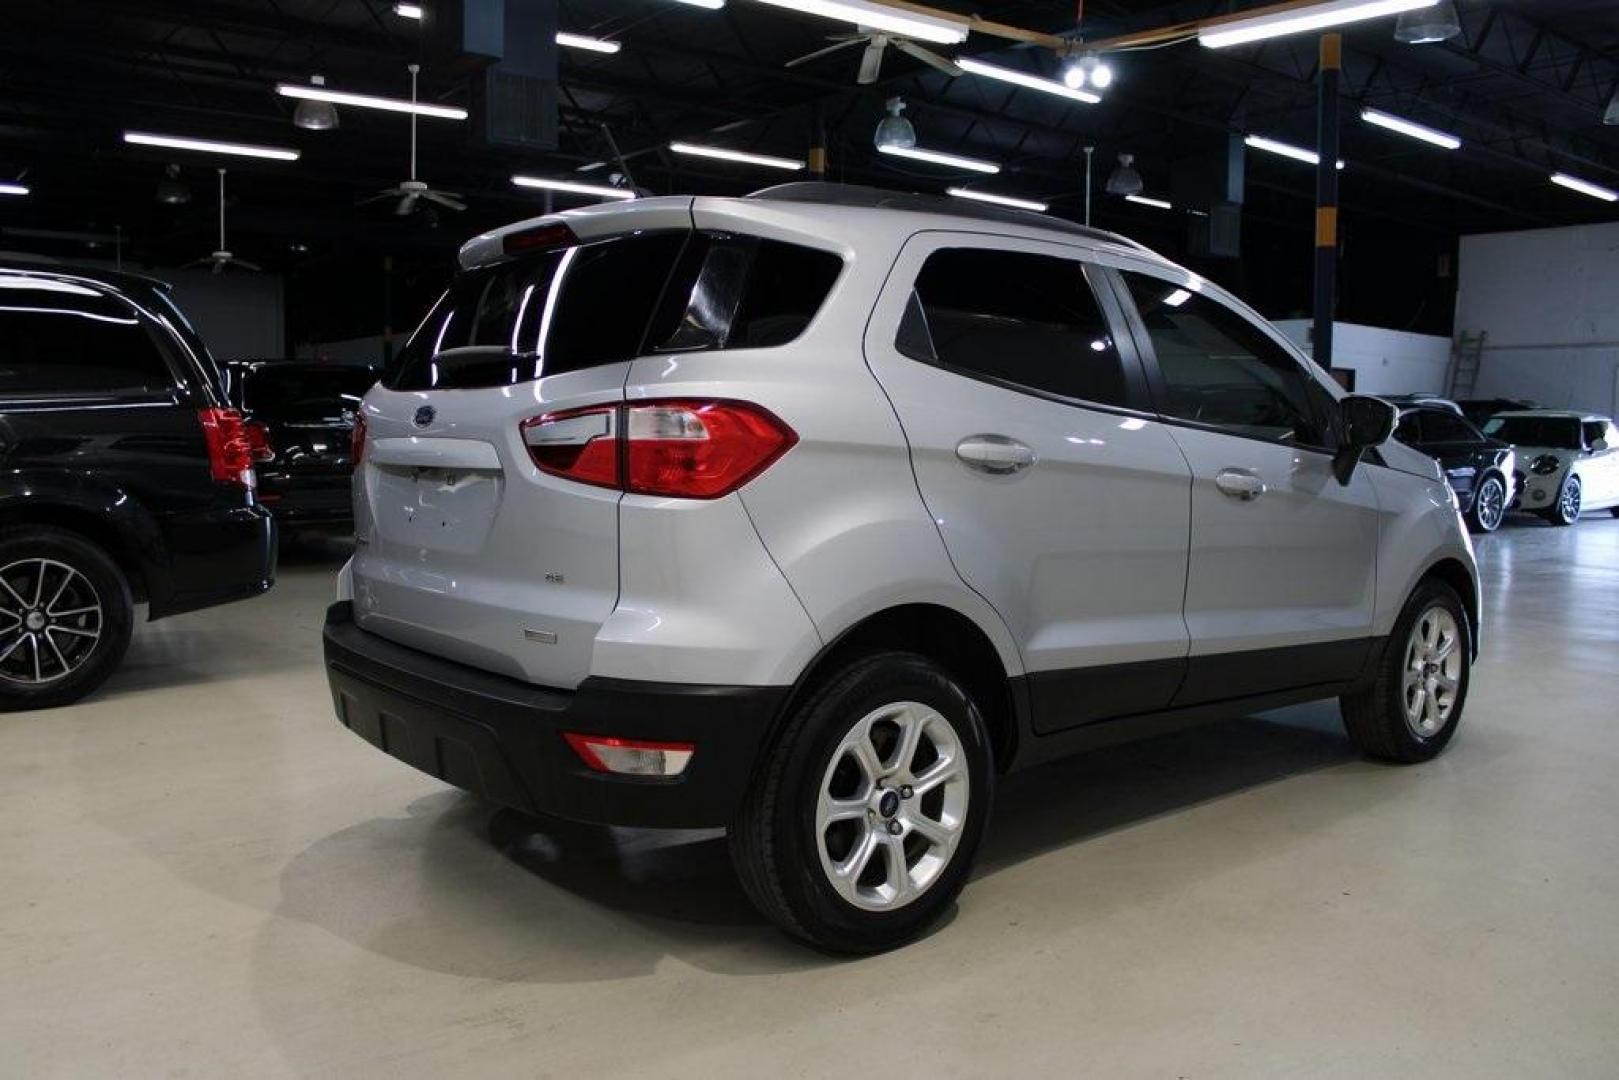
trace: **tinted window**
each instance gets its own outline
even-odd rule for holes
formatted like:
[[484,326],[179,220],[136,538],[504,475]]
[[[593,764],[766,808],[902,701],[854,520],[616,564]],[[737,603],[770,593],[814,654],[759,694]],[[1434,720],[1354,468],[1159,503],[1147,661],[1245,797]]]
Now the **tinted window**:
[[1582,432],[1586,448],[1590,448],[1598,440],[1605,439],[1606,425],[1601,421],[1587,421],[1582,424]]
[[546,252],[460,274],[405,345],[391,387],[406,390],[485,387],[505,385],[630,359],[641,353],[646,329],[687,236],[683,232],[628,236]]
[[12,396],[158,391],[172,389],[175,379],[151,335],[128,304],[98,291],[75,283],[0,274],[0,394]]
[[1402,411],[1393,435],[1398,441],[1408,444],[1415,444],[1423,441],[1423,437],[1420,412],[1415,411]]
[[1477,431],[1462,418],[1446,410],[1423,410],[1422,421],[1425,440],[1436,442],[1472,442],[1480,439]]
[[668,305],[652,335],[663,351],[774,347],[792,342],[807,328],[825,301],[843,268],[842,258],[830,252],[756,237],[702,235],[694,239],[670,285]]
[[1492,437],[1518,446],[1541,447],[1576,450],[1582,448],[1580,425],[1575,418],[1520,416],[1520,417],[1496,417],[1487,422],[1485,432]]
[[1127,396],[1123,369],[1108,326],[1079,262],[1050,256],[993,250],[960,248],[939,250],[928,257],[919,275],[896,341],[896,349],[909,356],[968,374],[1068,398],[1113,405],[1125,405]]
[[1145,326],[1163,379],[1165,395],[1158,408],[1166,415],[1225,428],[1237,434],[1318,447],[1330,447],[1335,443],[1326,418],[1331,415],[1331,397],[1286,350],[1245,317],[1206,296],[1147,275],[1123,273]]

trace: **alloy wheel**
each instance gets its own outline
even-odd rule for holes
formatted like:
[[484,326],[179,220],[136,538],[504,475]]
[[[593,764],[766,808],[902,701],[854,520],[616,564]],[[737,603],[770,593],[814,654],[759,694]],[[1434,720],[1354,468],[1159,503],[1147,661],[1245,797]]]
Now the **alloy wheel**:
[[896,910],[914,901],[935,883],[949,864],[965,827],[970,796],[968,767],[964,747],[953,724],[937,710],[912,700],[884,705],[861,718],[842,739],[832,755],[819,788],[814,827],[822,868],[834,890],[850,904],[867,911]]
[[83,573],[63,562],[45,558],[22,559],[0,568],[0,680],[23,685],[42,685],[59,681],[80,668],[94,652],[103,630],[103,607],[94,587]]
[[1559,512],[1564,520],[1571,522],[1577,519],[1581,511],[1582,493],[1579,479],[1571,477],[1565,484],[1559,498]]
[[1480,527],[1487,532],[1493,531],[1499,526],[1504,515],[1505,497],[1504,486],[1492,477],[1483,484],[1476,497],[1477,503],[1475,513]]
[[1453,614],[1445,606],[1435,605],[1426,609],[1415,621],[1407,644],[1402,689],[1406,722],[1413,735],[1422,740],[1433,738],[1448,724],[1455,709],[1464,663],[1459,626]]

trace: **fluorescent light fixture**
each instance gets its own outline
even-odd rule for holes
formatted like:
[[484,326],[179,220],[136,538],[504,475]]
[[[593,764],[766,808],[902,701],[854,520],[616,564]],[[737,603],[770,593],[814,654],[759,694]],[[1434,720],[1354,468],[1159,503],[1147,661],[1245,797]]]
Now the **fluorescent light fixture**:
[[225,155],[288,161],[299,160],[300,150],[244,144],[197,138],[131,131],[125,131],[122,138],[126,143]]
[[556,32],[555,37],[556,45],[608,54],[615,54],[621,50],[621,42],[594,38],[566,32]]
[[1283,36],[1308,32],[1434,6],[1439,0],[1326,0],[1319,3],[1246,17],[1237,16],[1205,25],[1198,30],[1199,42],[1204,46],[1214,48],[1233,46]]
[[510,179],[514,185],[520,187],[547,190],[608,199],[633,199],[637,196],[633,190],[521,175],[515,175]]
[[997,174],[1001,168],[998,164],[977,159],[915,147],[905,147],[894,145],[884,145],[877,148],[882,153],[945,166],[988,174]]
[[1363,108],[1360,115],[1363,121],[1446,149],[1453,150],[1461,147],[1461,139],[1454,135],[1435,129],[1371,108]]
[[18,183],[10,182],[0,182],[0,195],[19,196],[25,196],[30,193],[30,189],[26,186]]
[[[1317,152],[1258,135],[1247,135],[1244,143],[1251,147],[1312,165],[1318,165],[1320,160]],[[1341,158],[1337,163],[1337,169],[1342,170],[1346,164]]]
[[1585,180],[1562,173],[1554,173],[1549,177],[1553,183],[1589,196],[1609,202],[1619,201],[1619,192],[1601,186]]
[[717,147],[679,142],[671,142],[668,147],[671,151],[682,154],[712,158],[779,169],[796,171],[805,168],[804,161],[738,151]]
[[1184,304],[1192,296],[1191,292],[1185,289],[1178,288],[1167,294],[1163,299],[1163,303],[1171,307],[1178,307]]
[[422,20],[424,16],[424,8],[419,4],[402,2],[393,4],[393,11],[397,16],[415,20]]
[[725,0],[678,0],[678,2],[692,6],[710,10],[717,10],[722,9],[725,5]]
[[1085,103],[1100,103],[1100,95],[1078,88],[1071,88],[1063,82],[1038,76],[965,57],[956,57],[953,62],[967,72]]
[[1127,201],[1166,210],[1173,210],[1173,205],[1168,201],[1136,194],[1129,194],[1123,197]]
[[451,120],[466,120],[469,112],[462,108],[334,90],[323,86],[281,83],[276,86],[277,94],[287,97],[330,102],[334,104],[376,109]]
[[1000,195],[957,187],[947,188],[947,193],[952,196],[1037,212],[1044,212],[1048,210],[1048,204],[1041,202]]
[[899,9],[868,0],[759,0],[766,4],[854,24],[858,27],[887,32],[912,39],[942,44],[958,44],[966,40],[969,30],[964,22]]

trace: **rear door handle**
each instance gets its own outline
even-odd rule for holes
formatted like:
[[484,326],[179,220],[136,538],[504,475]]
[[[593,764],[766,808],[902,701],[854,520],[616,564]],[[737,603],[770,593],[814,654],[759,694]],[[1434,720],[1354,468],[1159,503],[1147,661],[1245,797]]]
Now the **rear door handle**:
[[956,455],[965,465],[976,470],[997,475],[1005,475],[1018,472],[1034,464],[1038,460],[1035,451],[1024,443],[1006,436],[997,434],[977,434],[961,439],[956,448]]
[[1263,480],[1256,474],[1249,470],[1237,468],[1228,468],[1220,470],[1215,479],[1215,485],[1225,495],[1244,501],[1255,501],[1266,492],[1267,488]]

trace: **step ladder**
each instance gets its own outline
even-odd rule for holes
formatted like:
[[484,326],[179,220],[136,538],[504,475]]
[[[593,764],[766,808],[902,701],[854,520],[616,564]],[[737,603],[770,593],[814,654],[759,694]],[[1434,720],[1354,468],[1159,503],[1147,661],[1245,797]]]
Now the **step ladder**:
[[1469,333],[1465,331],[1457,335],[1453,342],[1447,392],[1447,396],[1452,400],[1471,397],[1475,390],[1488,332]]

